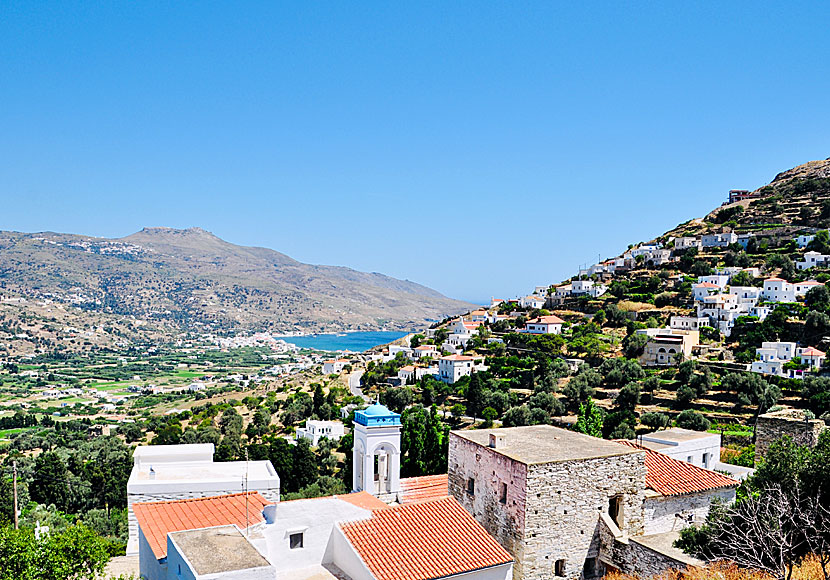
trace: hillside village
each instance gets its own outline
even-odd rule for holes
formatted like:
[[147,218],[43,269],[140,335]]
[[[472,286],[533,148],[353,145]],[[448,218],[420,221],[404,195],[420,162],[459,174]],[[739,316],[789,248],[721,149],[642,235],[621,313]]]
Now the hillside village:
[[[515,298],[501,298],[367,352],[325,355],[293,347],[266,332],[228,337],[219,333],[116,355],[102,348],[84,362],[51,352],[4,362],[0,382],[13,390],[0,419],[8,443],[0,447],[5,472],[0,517],[62,538],[92,530],[101,550],[93,566],[113,578],[129,573],[146,579],[429,580],[459,576],[473,580],[589,579],[704,578],[707,570],[747,580],[830,578],[830,500],[823,484],[830,476],[830,380],[826,356],[830,334],[830,179],[827,161],[780,174],[771,185],[755,191],[732,190],[720,209],[555,282],[546,281]],[[734,541],[756,517],[790,517],[777,536]],[[773,558],[754,549],[786,541],[793,548]]]

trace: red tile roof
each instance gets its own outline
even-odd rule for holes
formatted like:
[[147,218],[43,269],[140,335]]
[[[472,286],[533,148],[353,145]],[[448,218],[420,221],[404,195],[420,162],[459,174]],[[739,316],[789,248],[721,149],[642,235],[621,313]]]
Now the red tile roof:
[[550,315],[546,316],[542,316],[528,321],[527,324],[563,324],[564,322],[562,319],[554,315]]
[[442,357],[442,360],[463,361],[465,361],[474,360],[472,356],[464,355],[460,355],[454,354],[456,355],[449,355]]
[[341,530],[372,574],[378,580],[431,580],[513,562],[510,554],[493,539],[453,497],[400,506],[374,512],[371,519],[340,524]]
[[808,347],[802,351],[802,356],[806,355],[807,356],[825,356],[825,352],[819,350],[813,347]]
[[258,524],[264,521],[262,514],[263,507],[272,503],[257,492],[248,492],[247,497],[244,493],[192,499],[162,502],[137,503],[133,505],[133,510],[143,533],[157,559],[167,556],[167,534],[172,532],[234,524],[243,529],[248,525]]
[[434,475],[406,478],[400,480],[401,491],[399,495],[402,504],[406,504],[443,498],[449,496],[448,487],[448,478],[447,474],[441,474],[439,475]]
[[365,491],[352,493],[334,496],[333,497],[351,504],[357,507],[369,510],[377,510],[390,508],[389,506],[381,500]]
[[731,487],[736,487],[740,482],[716,472],[698,467],[690,463],[678,460],[638,445],[626,440],[617,440],[617,442],[634,448],[643,450],[646,454],[645,463],[647,471],[646,478],[646,486],[651,489],[665,496],[672,496]]

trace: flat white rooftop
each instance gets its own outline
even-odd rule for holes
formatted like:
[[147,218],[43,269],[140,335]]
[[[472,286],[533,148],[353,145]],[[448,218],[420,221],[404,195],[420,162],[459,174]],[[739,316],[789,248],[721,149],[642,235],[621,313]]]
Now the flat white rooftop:
[[279,489],[280,483],[279,477],[270,461],[265,460],[255,461],[213,462],[213,444],[193,445],[147,446],[138,447],[134,454],[134,466],[128,482],[128,493],[134,494],[185,491],[195,492],[210,491],[230,492],[235,490],[244,491],[246,476],[248,489],[254,490]]

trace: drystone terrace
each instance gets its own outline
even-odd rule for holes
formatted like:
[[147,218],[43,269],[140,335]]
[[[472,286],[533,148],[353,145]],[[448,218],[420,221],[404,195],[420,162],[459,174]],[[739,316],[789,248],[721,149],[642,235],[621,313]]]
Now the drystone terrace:
[[755,457],[756,465],[762,460],[772,443],[785,436],[789,436],[798,444],[813,447],[818,443],[818,438],[827,427],[823,420],[811,418],[802,410],[796,409],[781,409],[781,410],[768,413],[759,416],[756,426],[756,450]]

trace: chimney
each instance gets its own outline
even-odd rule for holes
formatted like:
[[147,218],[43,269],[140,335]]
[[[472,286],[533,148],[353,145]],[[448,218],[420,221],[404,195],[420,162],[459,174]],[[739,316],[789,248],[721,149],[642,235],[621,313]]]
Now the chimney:
[[503,448],[505,440],[505,435],[502,434],[490,433],[489,438],[489,447],[494,449]]

